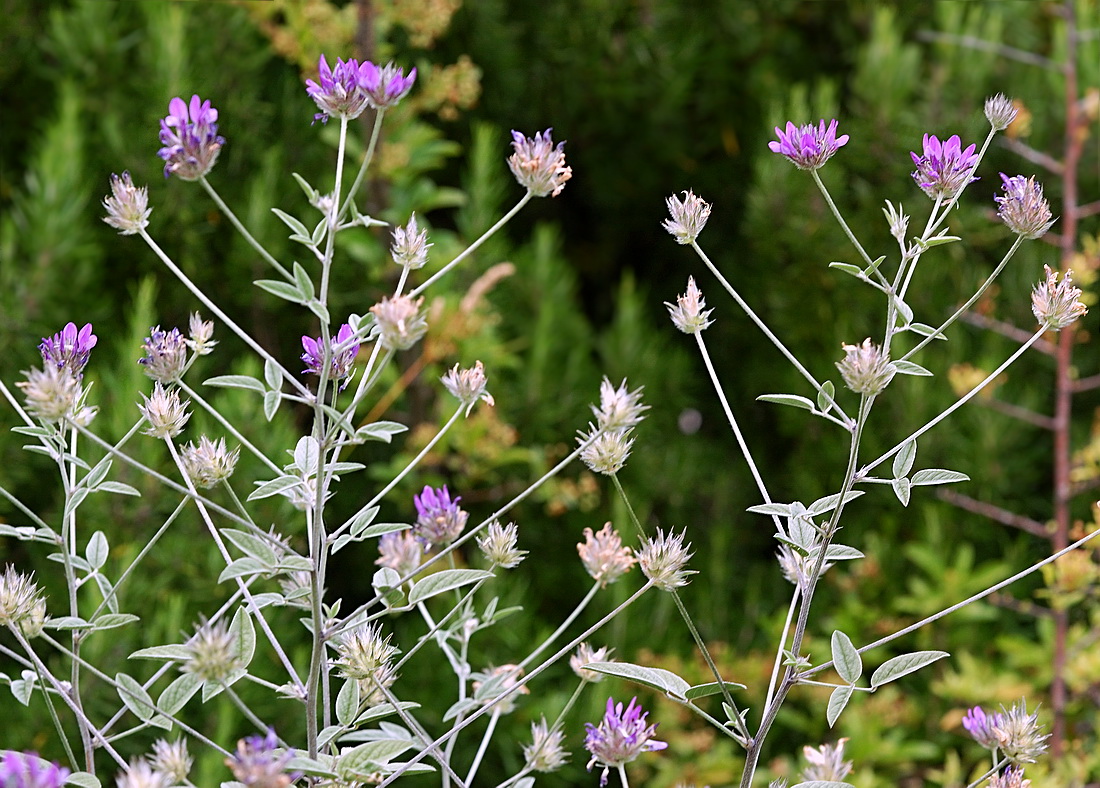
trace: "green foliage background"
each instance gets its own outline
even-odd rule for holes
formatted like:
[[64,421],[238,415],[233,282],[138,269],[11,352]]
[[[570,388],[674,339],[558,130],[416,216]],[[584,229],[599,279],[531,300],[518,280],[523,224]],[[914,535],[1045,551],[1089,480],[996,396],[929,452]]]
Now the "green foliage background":
[[[833,377],[840,345],[881,331],[876,294],[826,266],[854,256],[809,178],[766,150],[774,125],[837,116],[851,141],[822,173],[868,250],[892,248],[880,201],[902,201],[919,222],[927,204],[908,176],[922,133],[983,138],[982,100],[1000,90],[1030,110],[1032,148],[1058,151],[1064,113],[1055,76],[990,53],[926,39],[928,31],[967,35],[1058,58],[1059,24],[1053,3],[1022,0],[931,3],[671,0],[520,3],[478,0],[459,9],[446,35],[427,48],[401,27],[387,28],[376,57],[419,66],[424,76],[466,54],[481,71],[481,100],[456,117],[421,112],[395,117],[394,163],[376,183],[382,219],[403,222],[412,209],[432,225],[436,265],[474,238],[520,196],[503,163],[511,127],[529,134],[552,125],[575,173],[561,197],[535,204],[448,282],[428,344],[401,361],[424,376],[411,386],[394,377],[389,417],[413,426],[407,443],[352,457],[371,466],[340,508],[404,465],[449,403],[437,401],[433,379],[457,361],[485,360],[497,408],[467,423],[386,501],[386,517],[405,519],[420,485],[448,482],[478,518],[566,453],[603,375],[644,386],[652,410],[621,479],[649,525],[688,527],[700,574],[685,596],[735,681],[766,685],[770,643],[781,625],[789,588],[775,566],[769,524],[743,510],[759,500],[691,343],[670,326],[664,307],[694,274],[718,320],[706,333],[730,400],[776,499],[808,501],[836,490],[847,440],[798,412],[754,401],[761,393],[804,392],[799,378],[723,295],[695,258],[660,229],[666,196],[690,187],[715,206],[701,243],[742,294],[819,377]],[[132,422],[137,391],[149,388],[134,362],[150,324],[183,325],[195,304],[133,239],[121,238],[98,220],[109,173],[125,169],[150,188],[153,235],[197,282],[277,356],[292,360],[311,320],[250,285],[267,272],[195,185],[162,178],[156,134],[169,97],[197,92],[217,106],[226,146],[211,179],[252,232],[282,261],[294,254],[270,206],[301,216],[308,209],[289,172],[319,180],[333,160],[333,129],[315,126],[297,65],[276,53],[256,22],[259,4],[5,0],[0,85],[7,108],[0,134],[0,371],[9,386],[37,358],[36,342],[68,321],[94,322],[99,340],[91,369],[105,437],[120,436]],[[952,650],[955,658],[897,691],[877,693],[829,733],[823,719],[824,696],[804,692],[780,721],[770,771],[792,775],[799,746],[850,735],[856,786],[959,783],[982,761],[957,726],[965,704],[1040,700],[1049,682],[1049,631],[1019,611],[977,605],[904,646]],[[868,561],[833,570],[819,597],[811,652],[823,654],[834,627],[867,642],[962,598],[1044,555],[1045,544],[949,507],[922,490],[905,510],[882,488],[851,508],[843,539],[868,553]],[[586,581],[573,548],[584,528],[627,519],[609,486],[576,468],[515,514],[531,558],[507,601],[526,607],[479,656],[498,665],[551,631]],[[965,492],[1044,521],[1050,513],[1048,434],[981,407],[967,409],[922,444],[917,467],[953,467],[973,477]],[[121,659],[141,643],[177,641],[224,593],[210,582],[220,558],[195,549],[196,518],[173,527],[160,560],[123,597],[123,609],[145,614],[141,632],[88,647],[91,659]],[[981,281],[1011,241],[991,215],[999,172],[1037,172],[1005,148],[994,147],[951,225],[966,242],[937,250],[919,271],[910,305],[934,324]],[[945,374],[961,361],[992,369],[1013,347],[998,336],[963,326],[922,360],[938,377],[898,379],[884,398],[867,452],[885,449],[952,401]],[[655,714],[677,757],[646,759],[641,784],[729,784],[737,753],[662,705]],[[616,621],[608,636],[623,660],[659,659],[703,681],[673,608],[661,599]],[[85,516],[110,535],[114,566],[125,566],[167,512],[147,481],[123,474],[144,493],[136,512],[131,501],[88,501]],[[341,311],[362,313],[391,286],[386,234],[363,231],[334,283]],[[1031,328],[1027,289],[1058,256],[1053,248],[1033,241],[1013,260],[988,308],[1000,319]],[[48,515],[60,501],[48,469],[10,437],[0,442],[0,484]],[[1079,757],[1067,758],[1051,784],[1081,785],[1099,769],[1093,707],[1100,666],[1088,664],[1072,716]],[[1050,360],[1030,357],[1011,373],[999,397],[1039,411],[1050,407]],[[29,746],[58,757],[43,710],[31,706],[0,732],[0,746]],[[517,768],[534,705],[519,710],[486,761],[486,775]],[[354,600],[369,594],[373,555],[338,555],[331,592]],[[200,374],[251,373],[243,346],[224,333]],[[273,457],[291,446],[306,414],[285,412],[254,438]],[[192,721],[225,741],[249,731],[231,708],[213,703]],[[3,539],[0,560],[33,566],[54,599],[60,595],[45,556]],[[490,266],[507,261],[516,269],[488,289],[475,318],[460,301]],[[450,689],[429,667],[409,668],[404,679],[424,698]],[[259,422],[257,401],[225,391],[213,400],[243,421]],[[1100,196],[1096,144],[1091,144],[1081,176],[1084,201]],[[1080,53],[1082,86],[1100,86],[1096,37]],[[602,698],[590,693],[568,744],[580,751],[580,721],[596,717]],[[571,768],[546,785],[586,784],[579,751]],[[1076,619],[1082,632],[1096,629],[1095,589]],[[1078,437],[1085,442],[1096,394],[1080,399]],[[1082,377],[1096,372],[1096,347],[1085,343],[1077,353]],[[1096,0],[1080,1],[1080,27],[1100,26]],[[593,621],[628,593],[614,586],[589,614]],[[569,694],[562,681],[536,692],[554,708]],[[220,763],[207,759],[196,785],[225,778]],[[134,444],[143,463],[164,467],[156,448]],[[1040,173],[1057,215],[1060,183]],[[684,435],[680,419],[698,412],[702,428]],[[272,502],[268,521],[289,522],[292,513]],[[293,611],[281,611],[275,628],[296,628]],[[261,478],[262,469],[242,464],[238,478]],[[1038,580],[1014,591],[1028,599]]]

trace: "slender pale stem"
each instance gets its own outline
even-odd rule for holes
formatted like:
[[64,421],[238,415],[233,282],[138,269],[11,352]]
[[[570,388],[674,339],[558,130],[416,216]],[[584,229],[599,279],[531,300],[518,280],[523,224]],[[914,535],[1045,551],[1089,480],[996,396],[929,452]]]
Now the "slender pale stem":
[[629,788],[629,785],[625,768],[625,766],[620,763],[617,767],[618,773],[620,777],[623,788]]
[[799,589],[796,584],[785,620],[775,658],[767,692],[763,707],[763,714],[767,713],[773,701],[776,684],[781,666],[784,660],[783,656],[792,621],[796,610],[799,597]]
[[[348,120],[346,116],[341,116],[334,190],[328,220],[328,230],[326,238],[326,246],[322,261],[322,269],[319,300],[322,305],[327,305],[327,300],[331,268],[335,243],[335,237],[338,229],[339,217],[338,208],[342,184],[344,153],[346,144]],[[329,363],[328,353],[326,353],[325,363],[326,369]],[[329,347],[326,341],[325,348]]]
[[374,155],[379,138],[385,111],[379,108],[375,114],[375,119],[365,155],[355,179],[350,188],[344,203],[341,207],[338,216],[340,220],[346,215],[364,179]]
[[813,179],[819,190],[825,199],[834,216],[851,243],[853,244],[867,265],[872,265],[872,260],[844,219],[820,177],[817,170],[813,168],[810,172]]
[[574,609],[552,634],[545,639],[540,645],[519,664],[519,669],[524,669],[536,659],[544,651],[555,642],[560,635],[571,625],[592,600],[600,587],[600,583],[596,582]]
[[294,283],[293,275],[272,256],[249,232],[230,209],[204,175],[198,180],[223,213],[251,246],[273,267],[289,282]]
[[486,751],[488,745],[491,739],[500,716],[500,709],[494,709],[485,732],[482,738],[470,768],[464,781],[466,785],[471,785]]

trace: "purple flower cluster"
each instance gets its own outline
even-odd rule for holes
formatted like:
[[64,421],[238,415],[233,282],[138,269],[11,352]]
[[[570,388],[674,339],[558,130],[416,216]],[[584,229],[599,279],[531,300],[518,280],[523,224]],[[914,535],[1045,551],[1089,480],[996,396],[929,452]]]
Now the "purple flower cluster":
[[306,80],[307,92],[321,111],[313,117],[325,124],[329,117],[355,119],[369,106],[382,110],[395,106],[411,89],[416,79],[416,67],[405,76],[403,69],[390,63],[381,68],[367,60],[361,64],[355,59],[342,60],[338,58],[335,68],[330,68],[323,54],[318,63],[319,83],[312,80]]
[[993,198],[998,205],[998,216],[1013,232],[1027,239],[1035,239],[1045,234],[1054,223],[1049,205],[1043,195],[1043,187],[1032,178],[1026,178],[1021,175],[1010,177],[1000,173],[1003,184],[1004,195],[997,195]]
[[958,135],[953,135],[942,143],[936,136],[926,134],[923,138],[923,156],[911,151],[912,159],[917,169],[912,173],[912,177],[924,192],[932,199],[953,199],[968,184],[979,179],[972,174],[978,162],[974,143],[963,149]]
[[668,744],[654,739],[656,724],[647,724],[647,715],[633,697],[624,712],[622,703],[615,704],[614,699],[609,697],[604,716],[597,726],[586,722],[587,733],[584,746],[592,755],[587,767],[590,771],[593,765],[601,765],[605,768],[599,785],[606,786],[609,767],[619,767],[634,760],[643,752],[664,750]]
[[413,534],[420,543],[427,547],[447,544],[455,540],[462,532],[468,519],[468,513],[459,507],[460,496],[451,497],[446,486],[436,489],[426,485],[420,495],[414,496],[414,503],[419,517],[413,527]]
[[838,122],[834,119],[827,125],[822,118],[816,126],[811,123],[799,127],[788,121],[785,130],[775,126],[778,141],[769,142],[769,149],[784,156],[797,167],[804,170],[817,170],[849,140],[849,135],[836,136]]
[[[360,343],[352,340],[354,332],[350,325],[345,323],[340,328],[334,338],[330,339],[329,350],[331,357],[329,375],[331,380],[341,380],[348,377],[360,348]],[[301,340],[305,352],[300,356],[306,367],[302,374],[310,373],[320,375],[324,364],[325,345],[321,338],[312,338],[304,335]]]
[[82,371],[88,362],[91,350],[97,344],[97,338],[92,332],[92,325],[88,323],[78,330],[75,323],[69,321],[61,331],[51,337],[44,338],[38,347],[46,364],[54,364],[59,369],[66,369],[78,379],[82,376]]
[[61,788],[70,774],[69,770],[56,764],[44,761],[34,754],[10,751],[0,757],[0,786],[7,788]]
[[273,728],[269,728],[265,736],[253,735],[239,741],[236,752],[224,761],[239,782],[258,788],[287,788],[302,775],[298,772],[286,773],[286,766],[296,753],[292,748],[278,753],[278,741]]
[[188,356],[187,341],[177,328],[173,328],[169,331],[165,331],[158,325],[150,328],[150,335],[144,340],[143,347],[145,355],[137,361],[142,365],[147,376],[165,385],[178,381],[186,369]]
[[1003,722],[1003,715],[998,713],[986,714],[980,706],[976,706],[968,710],[962,721],[963,727],[980,746],[991,750],[996,749],[999,745],[998,739],[992,729]]
[[210,101],[202,101],[198,95],[192,95],[189,105],[180,97],[173,98],[169,103],[169,115],[161,120],[160,140],[163,146],[158,152],[158,156],[165,161],[164,174],[166,178],[173,174],[187,181],[198,180],[212,168],[225,141],[217,132],[218,111],[212,107]]

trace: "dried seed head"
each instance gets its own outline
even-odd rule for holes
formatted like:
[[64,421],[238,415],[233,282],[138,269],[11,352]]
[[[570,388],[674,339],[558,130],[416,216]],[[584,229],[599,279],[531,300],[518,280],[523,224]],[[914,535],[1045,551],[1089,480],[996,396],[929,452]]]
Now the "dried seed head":
[[569,664],[574,673],[583,681],[591,683],[600,683],[606,678],[605,674],[586,669],[587,664],[595,662],[611,662],[610,655],[614,650],[607,647],[602,647],[594,650],[587,642],[582,642],[578,647],[576,652],[570,657]]
[[678,535],[670,531],[667,536],[658,528],[656,537],[647,539],[637,554],[637,561],[642,572],[656,587],[666,591],[672,591],[687,584],[688,578],[694,571],[685,569],[686,564],[693,554],[689,552],[691,544],[684,545],[685,531]]
[[593,533],[591,528],[584,528],[585,542],[577,544],[578,552],[587,573],[604,587],[614,582],[629,570],[637,562],[629,547],[623,546],[621,537],[618,532],[612,529],[611,523],[607,522],[600,531]]
[[896,374],[896,369],[890,362],[889,356],[883,353],[880,347],[872,344],[868,337],[861,345],[841,344],[846,354],[845,358],[836,364],[848,388],[857,393],[868,395],[876,395],[882,392]]
[[1026,702],[1022,700],[1008,709],[1003,709],[991,726],[992,733],[998,744],[1002,755],[1015,765],[1036,762],[1037,757],[1043,754],[1048,748],[1046,741],[1050,738],[1050,734],[1044,734],[1037,718],[1037,713],[1027,713]]
[[1017,116],[1018,111],[1013,102],[1003,94],[999,93],[985,100],[984,113],[994,131],[1001,131],[1007,128]]
[[518,529],[515,523],[509,523],[502,527],[498,520],[493,520],[487,527],[485,534],[477,538],[477,545],[492,565],[507,569],[513,568],[519,565],[528,551],[517,549]]
[[215,442],[203,434],[197,446],[190,442],[181,448],[181,457],[185,472],[195,486],[202,489],[210,489],[231,477],[239,457],[239,447],[231,451],[227,450],[224,437]]
[[381,637],[381,624],[374,623],[357,627],[344,632],[335,645],[339,657],[336,663],[342,675],[349,679],[360,680],[368,680],[387,667],[392,658],[399,653],[398,649],[390,644],[390,636]]
[[665,302],[672,320],[677,329],[688,334],[696,334],[707,328],[714,321],[708,320],[712,310],[705,309],[706,305],[693,277],[689,277],[685,294],[678,296],[676,305]]
[[433,244],[427,242],[427,231],[419,229],[414,212],[405,227],[397,227],[393,233],[393,240],[390,251],[394,262],[403,267],[415,270],[423,267],[428,259],[428,250]]
[[845,745],[849,738],[841,738],[834,744],[824,744],[817,748],[806,746],[803,751],[809,765],[802,771],[801,778],[806,781],[840,781],[852,771],[852,762],[843,760]]
[[151,436],[164,439],[178,435],[186,424],[191,414],[187,412],[187,402],[181,402],[177,389],[166,390],[161,383],[156,382],[151,398],[142,394],[145,403],[137,406],[150,425],[143,433]]
[[425,319],[420,310],[424,298],[414,300],[408,296],[402,295],[391,299],[387,297],[369,309],[374,314],[379,333],[379,342],[386,350],[405,350],[411,348],[424,336],[428,327]]
[[532,723],[532,744],[522,747],[526,766],[536,772],[547,773],[555,771],[568,762],[568,753],[563,749],[562,744],[564,736],[563,732],[557,728],[550,731],[544,717],[538,723]]
[[147,187],[135,187],[128,171],[121,175],[111,174],[111,186],[112,194],[104,198],[103,205],[108,215],[102,219],[117,230],[123,235],[137,234],[147,226],[151,210],[148,206],[148,196]]
[[1036,285],[1032,294],[1032,310],[1039,323],[1048,330],[1058,331],[1074,322],[1089,311],[1080,300],[1083,292],[1072,284],[1072,271],[1068,270],[1059,282],[1059,273],[1044,265],[1046,275],[1045,280]]
[[440,379],[450,393],[466,406],[466,415],[468,416],[473,407],[479,399],[484,401],[490,406],[496,405],[493,396],[486,391],[487,381],[482,362],[478,360],[473,368],[465,369],[460,369],[457,364]]
[[222,621],[214,623],[206,623],[199,627],[194,635],[186,642],[186,647],[191,654],[190,658],[180,667],[183,672],[194,674],[204,681],[216,684],[224,682],[236,671],[245,666],[238,651],[234,635]]
[[681,201],[674,195],[667,198],[666,202],[671,218],[664,221],[662,225],[666,230],[675,237],[678,243],[684,245],[693,243],[706,224],[711,211],[711,205],[695,195],[692,190],[683,192],[685,198]]
[[47,423],[58,423],[75,413],[83,394],[80,382],[68,367],[60,367],[48,363],[44,370],[34,368],[24,373],[27,380],[16,382],[17,387],[23,390],[28,412],[33,416]]
[[512,131],[514,153],[506,160],[517,181],[535,196],[541,197],[549,195],[556,197],[563,189],[565,184],[572,176],[572,169],[565,165],[564,142],[559,142],[555,147],[551,138],[551,129],[547,128],[545,132],[535,134],[534,138],[528,138],[516,131]]

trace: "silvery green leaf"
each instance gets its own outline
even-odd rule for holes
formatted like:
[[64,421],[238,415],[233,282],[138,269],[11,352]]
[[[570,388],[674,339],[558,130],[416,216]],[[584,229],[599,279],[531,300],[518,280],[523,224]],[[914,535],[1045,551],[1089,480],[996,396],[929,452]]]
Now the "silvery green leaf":
[[119,612],[118,596],[113,593],[113,587],[110,581],[102,574],[97,572],[91,576],[105,600],[109,611],[115,614]]
[[280,391],[283,383],[282,374],[278,363],[272,358],[265,359],[264,376],[267,389],[273,391]]
[[179,712],[196,693],[202,685],[202,679],[192,673],[182,673],[159,695],[157,705],[163,712],[174,715]]
[[314,285],[309,275],[301,264],[296,261],[293,264],[293,276],[300,292],[304,294],[307,299],[314,299],[315,291]]
[[786,394],[769,394],[757,396],[757,401],[761,401],[790,406],[810,411],[814,411],[814,403],[808,398],[796,395]]
[[915,461],[917,445],[915,440],[910,440],[902,446],[901,450],[895,455],[892,466],[893,474],[894,478],[907,477]]
[[800,555],[804,557],[810,555],[810,550],[799,543],[791,539],[781,532],[778,532],[773,535],[775,539],[781,543],[786,545],[792,549]]
[[100,780],[94,775],[88,772],[72,772],[66,779],[64,785],[69,786],[77,786],[77,788],[102,788]]
[[386,607],[396,607],[402,605],[405,600],[405,593],[398,585],[400,577],[396,571],[389,567],[382,567],[374,573],[372,580],[372,586],[381,597]]
[[913,313],[911,308],[902,300],[894,296],[892,299],[895,307],[900,315],[903,319],[903,324],[907,325],[911,323],[913,319]]
[[492,572],[482,570],[466,569],[451,569],[434,573],[415,583],[409,594],[409,604],[414,605],[436,595],[476,582],[489,579],[494,576]]
[[280,280],[255,280],[253,284],[265,291],[279,298],[298,304],[303,304],[307,302],[308,298],[296,285]]
[[828,267],[836,269],[859,279],[865,279],[863,270],[860,266],[852,264],[839,262],[831,262]]
[[873,674],[871,678],[871,688],[875,689],[943,658],[949,656],[949,652],[937,651],[918,651],[892,658],[883,663]]
[[962,239],[957,236],[943,235],[939,235],[923,241],[918,240],[918,245],[926,249],[941,245],[948,244]]
[[286,475],[275,478],[276,479],[261,483],[253,493],[248,496],[248,501],[274,496],[300,484],[301,480],[299,476]]
[[[282,593],[268,592],[266,593],[253,594],[253,601],[257,608],[261,608],[272,605],[279,605],[283,604],[286,598]],[[303,590],[308,594],[310,589],[298,589]]]
[[899,374],[919,376],[933,376],[933,373],[919,365],[909,361],[898,360],[891,363]]
[[85,551],[85,555],[90,566],[94,569],[99,569],[105,564],[109,554],[109,546],[105,534],[101,531],[96,531],[90,539]]
[[157,714],[152,699],[142,685],[129,675],[122,673],[116,673],[115,680],[118,685],[116,690],[124,704],[143,722],[148,722]]
[[969,476],[963,473],[944,469],[924,469],[916,472],[911,479],[914,486],[929,485],[934,485],[966,481],[970,480]]
[[[397,713],[397,709],[392,704],[385,702],[371,707],[363,712],[355,722],[361,725],[376,721]],[[421,704],[403,701],[399,703],[400,710],[411,710],[419,708]]]
[[306,305],[308,309],[322,321],[327,325],[331,322],[329,311],[325,305],[315,298],[312,298]]
[[297,441],[293,454],[294,463],[297,468],[304,476],[308,477],[316,474],[318,465],[319,453],[319,445],[317,440],[310,436],[304,436]]
[[68,518],[80,505],[89,493],[87,488],[80,487],[75,489],[69,497],[65,504],[62,520]]
[[345,727],[351,727],[355,720],[360,702],[359,681],[350,678],[344,682],[338,693],[335,706],[337,720]]
[[26,444],[21,447],[22,449],[28,452],[40,454],[48,457],[52,460],[56,461],[57,454],[52,450],[43,446],[31,444]]
[[100,461],[86,476],[83,480],[83,485],[93,492],[105,478],[111,467],[113,461],[109,458],[104,458],[104,460]]
[[659,668],[654,668],[623,662],[592,662],[585,666],[587,670],[620,677],[658,690],[673,698],[686,701],[686,693],[691,689],[691,685],[681,677],[671,671]]
[[817,395],[817,405],[819,410],[823,412],[828,410],[835,397],[835,386],[831,381],[827,380],[822,383]]
[[899,500],[904,506],[908,506],[910,500],[911,486],[910,480],[906,478],[896,478],[890,481],[892,488]]
[[229,628],[229,635],[233,637],[233,645],[235,653],[241,665],[247,666],[251,661],[254,655],[256,644],[256,634],[253,619],[242,605],[236,612]]
[[116,481],[105,481],[96,487],[96,492],[105,492],[140,497],[141,493],[136,488],[124,483]]
[[364,743],[344,752],[337,760],[336,768],[339,774],[351,776],[365,776],[377,770],[377,766],[385,764],[414,746],[411,741],[387,740],[376,741]]
[[300,771],[310,775],[322,777],[335,777],[336,775],[332,768],[335,759],[331,756],[320,753],[316,759],[310,758],[300,753],[287,762],[287,770]]
[[326,470],[334,474],[345,474],[359,471],[366,467],[364,464],[356,462],[336,462],[325,465]]
[[[296,235],[308,239],[309,235],[309,231],[303,223],[296,218],[277,208],[271,208],[272,212]],[[292,235],[292,239],[297,240]]]
[[[90,572],[91,568],[87,562],[83,557],[76,555],[71,555],[68,560],[74,568],[83,572]],[[47,558],[58,563],[65,563],[65,556],[61,553],[50,553]]]
[[342,534],[332,542],[331,551],[334,554],[340,551],[345,546],[353,541],[360,541],[356,537],[350,534]]
[[161,659],[186,661],[192,658],[192,652],[187,646],[180,644],[169,644],[165,645],[157,646],[142,649],[134,652],[129,655],[128,659]]
[[239,668],[230,671],[229,673],[221,683],[217,683],[210,681],[204,682],[202,688],[202,702],[205,703],[215,697],[247,675],[247,669],[243,668]]
[[0,536],[9,536],[17,538],[23,541],[32,540],[35,536],[36,530],[34,526],[14,526],[0,522]]
[[481,704],[472,698],[466,698],[458,701],[451,705],[445,713],[442,719],[445,722],[458,717],[474,710]]
[[349,528],[351,534],[357,536],[361,534],[373,521],[380,510],[380,506],[372,506],[368,508],[360,511],[352,518]]
[[54,431],[40,426],[29,426],[19,425],[21,426],[12,427],[10,431],[20,434],[35,437],[50,437],[54,435]]
[[281,402],[281,397],[279,391],[269,391],[264,394],[263,409],[266,420],[270,422],[273,418],[278,409]]
[[34,682],[27,679],[18,679],[10,681],[10,689],[12,694],[19,703],[24,706],[29,706],[29,701],[34,689]]
[[812,550],[815,546],[817,542],[817,531],[812,522],[803,517],[792,517],[788,519],[787,528],[789,539],[800,547],[800,551],[804,554]]
[[886,257],[887,256],[883,255],[872,261],[865,271],[865,274],[868,276],[874,272],[878,270],[879,266],[885,261]]
[[117,628],[140,620],[138,616],[132,614],[118,613],[108,613],[99,616],[91,622],[92,629],[97,630],[101,630]]
[[[812,517],[830,512],[838,506],[840,499],[840,494],[834,494],[819,499],[815,501],[807,508],[806,513]],[[847,493],[844,498],[844,503],[846,504],[863,495],[864,491],[858,491],[852,490]]]
[[[721,687],[718,682],[710,682],[690,687],[685,693],[685,699],[692,700],[718,694],[722,692]],[[746,689],[746,685],[733,682],[723,682],[728,689]]]
[[241,375],[224,375],[210,378],[204,381],[205,386],[236,388],[250,390],[262,393],[266,391],[264,384],[257,379],[249,376]]
[[361,440],[378,440],[386,443],[390,443],[393,436],[407,431],[408,427],[398,423],[390,421],[379,421],[363,426],[356,431],[356,437]]
[[[856,548],[840,544],[830,544],[826,550],[826,562],[834,562],[840,560],[853,560],[863,558],[864,554]],[[817,554],[815,549],[811,554]]]
[[907,327],[910,331],[926,337],[935,335],[935,338],[941,340],[947,340],[947,336],[942,333],[937,333],[937,329],[922,323],[914,322]]
[[322,218],[317,224],[310,238],[311,245],[318,248],[325,237],[328,224],[327,219]]
[[832,728],[849,701],[854,691],[854,687],[850,685],[837,687],[831,694],[827,708],[827,721],[830,728]]
[[307,557],[294,554],[283,557],[279,562],[277,568],[283,571],[311,571],[313,568],[313,562]]
[[343,725],[330,725],[319,732],[317,738],[317,745],[319,749],[327,749],[329,743],[347,727]]
[[835,668],[842,679],[850,684],[854,684],[862,674],[862,660],[851,640],[846,634],[839,630],[835,630],[832,634],[831,641],[831,652]]
[[791,516],[791,508],[789,504],[773,503],[767,503],[749,507],[746,511],[752,513],[757,513],[767,515],[776,515],[786,517]]
[[292,172],[292,176],[298,184],[311,204],[316,201],[319,196],[319,192],[313,187],[300,175],[296,172]]
[[515,788],[533,788],[535,784],[535,779],[532,777],[524,777],[518,781],[514,784]]
[[44,625],[46,629],[70,630],[90,628],[91,624],[82,618],[74,616],[62,616],[48,619]]
[[233,561],[223,569],[218,578],[217,582],[221,583],[234,578],[243,577],[266,572],[270,569],[265,566],[254,558],[248,557],[244,557]]
[[220,530],[223,535],[245,554],[256,559],[266,566],[273,567],[278,563],[278,557],[268,541],[253,534],[236,529],[224,528]]

